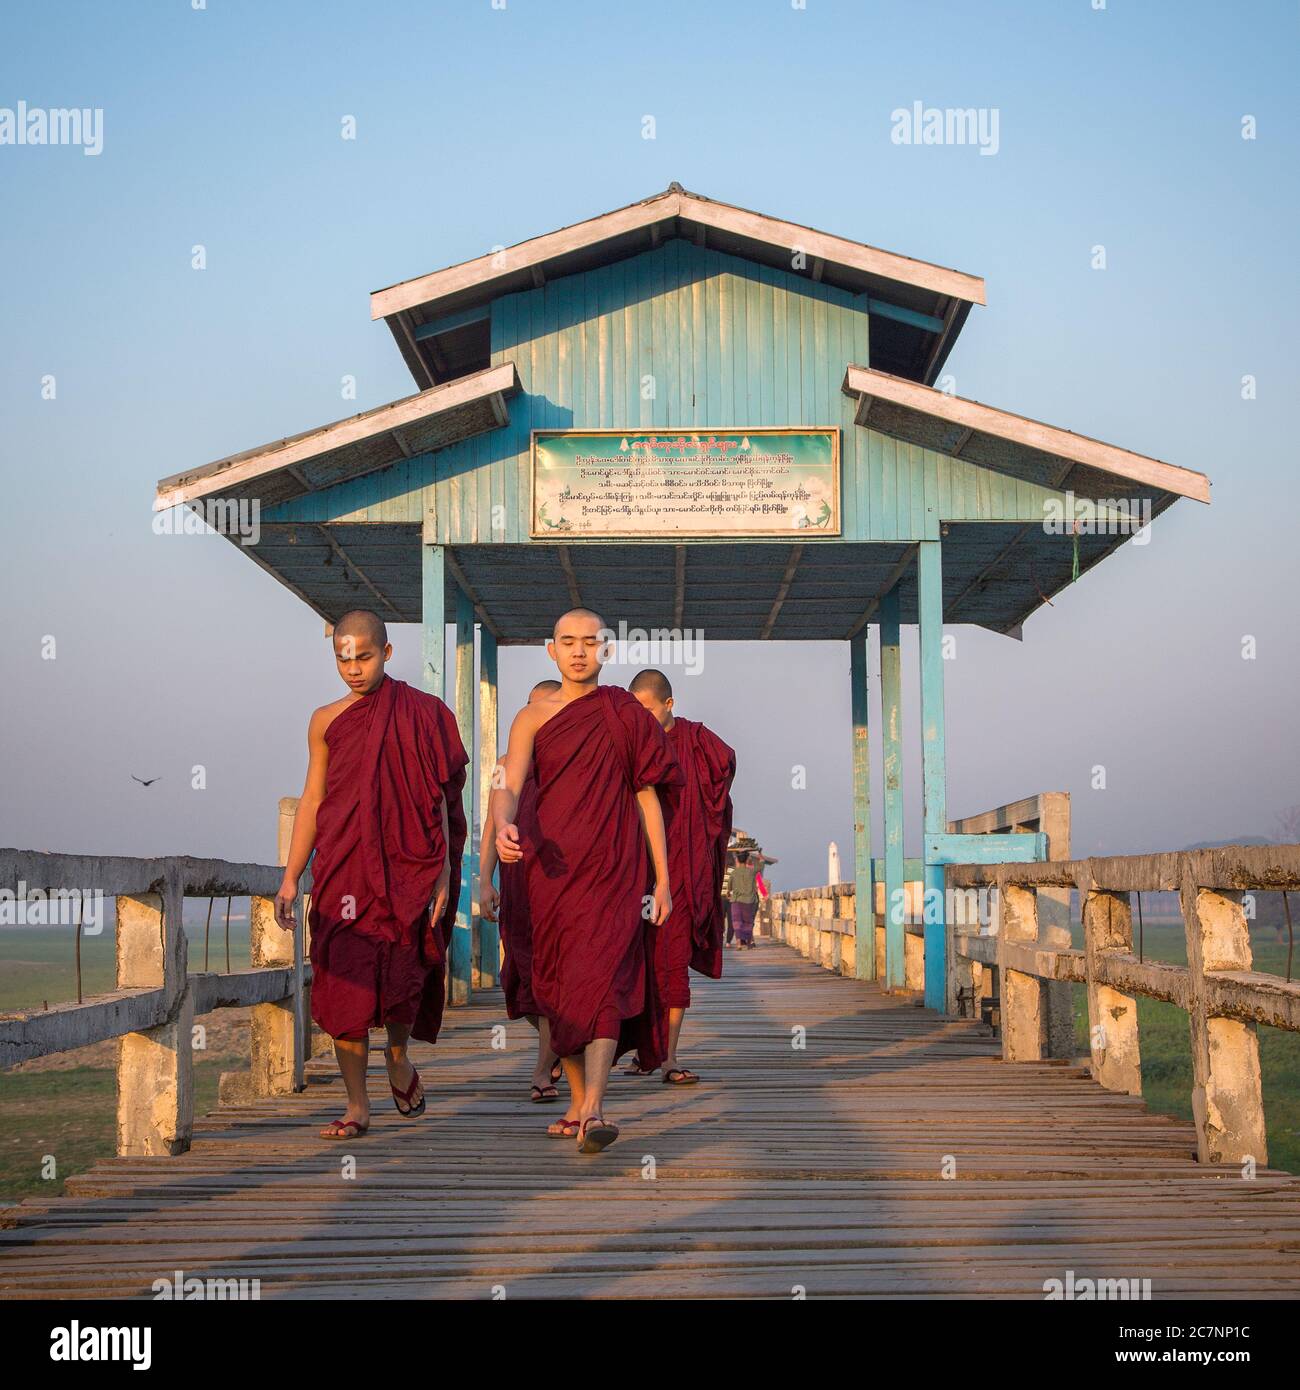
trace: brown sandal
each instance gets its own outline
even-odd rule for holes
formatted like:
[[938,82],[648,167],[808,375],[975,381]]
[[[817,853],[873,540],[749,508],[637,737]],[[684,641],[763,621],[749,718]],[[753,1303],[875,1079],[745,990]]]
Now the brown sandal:
[[618,1127],[604,1120],[600,1115],[592,1116],[582,1122],[577,1131],[578,1143],[578,1151],[587,1154],[600,1153],[620,1136]]

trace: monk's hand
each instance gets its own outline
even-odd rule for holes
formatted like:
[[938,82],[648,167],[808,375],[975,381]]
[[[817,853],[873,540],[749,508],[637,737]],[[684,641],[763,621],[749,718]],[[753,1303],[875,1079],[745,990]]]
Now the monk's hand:
[[656,880],[653,893],[654,911],[653,921],[655,925],[662,925],[668,920],[672,910],[672,900],[668,880]]
[[523,853],[519,843],[519,836],[516,824],[507,824],[498,833],[496,844],[498,856],[502,862],[511,863],[519,862],[523,858]]
[[449,864],[445,864],[438,878],[430,916],[435,925],[442,922],[447,910],[449,894],[450,870]]
[[296,925],[294,909],[298,894],[298,883],[286,877],[282,882],[275,899],[275,918],[278,925],[286,931],[293,931]]

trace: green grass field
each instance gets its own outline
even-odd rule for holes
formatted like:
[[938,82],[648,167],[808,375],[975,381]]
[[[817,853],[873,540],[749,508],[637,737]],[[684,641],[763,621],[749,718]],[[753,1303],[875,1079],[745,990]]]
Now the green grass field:
[[[66,1178],[87,1170],[98,1161],[112,1156],[115,1150],[116,1075],[114,1069],[85,1067],[62,1071],[0,1075],[0,1207],[31,1195],[49,1196],[62,1194]],[[198,1116],[216,1107],[219,1073],[240,1067],[241,1058],[211,1058],[195,1065],[195,1112]],[[56,1169],[53,1179],[42,1176],[46,1154],[54,1157]]]
[[[62,1192],[64,1180],[115,1153],[115,1070],[109,1065],[62,1070],[0,1074],[0,1206],[30,1195],[56,1195]],[[76,1000],[74,927],[0,928],[0,1013],[34,1009]],[[99,936],[82,936],[83,998],[111,991],[115,982],[115,943],[111,921]],[[247,1066],[246,1057],[207,1057],[195,1067],[195,1114],[200,1115],[215,1107],[220,1072]],[[231,968],[249,967],[247,918],[237,922],[231,914]],[[225,969],[224,904],[218,904],[210,934],[210,968]],[[190,969],[203,969],[203,915],[187,924]],[[51,1181],[41,1177],[45,1154],[54,1156],[57,1174]]]
[[[1138,998],[1139,1039],[1144,1097],[1151,1110],[1191,1122],[1191,1047],[1186,1013],[1175,1006],[1160,1001]],[[1263,1026],[1259,1028],[1261,1065],[1270,1166],[1300,1173],[1300,1034]],[[1183,926],[1147,923],[1143,934],[1144,958],[1168,963],[1187,964]],[[1283,976],[1286,970],[1287,944],[1274,941],[1272,932],[1251,932],[1254,969]],[[1076,1038],[1081,1056],[1088,1052],[1085,987],[1073,986]],[[1075,946],[1082,946],[1081,928],[1075,925]]]

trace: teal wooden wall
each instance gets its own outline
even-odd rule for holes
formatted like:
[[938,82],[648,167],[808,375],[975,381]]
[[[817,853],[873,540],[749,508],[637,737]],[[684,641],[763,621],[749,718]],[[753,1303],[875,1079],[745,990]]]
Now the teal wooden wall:
[[267,511],[266,520],[421,522],[431,504],[436,511],[439,542],[453,545],[528,541],[530,430],[568,428],[841,426],[843,539],[856,541],[934,539],[942,520],[1041,520],[1048,490],[854,426],[855,403],[840,392],[847,365],[869,363],[869,318],[863,297],[674,238],[650,252],[497,300],[492,307],[492,363],[514,361],[524,390],[509,403],[510,425],[441,451]]

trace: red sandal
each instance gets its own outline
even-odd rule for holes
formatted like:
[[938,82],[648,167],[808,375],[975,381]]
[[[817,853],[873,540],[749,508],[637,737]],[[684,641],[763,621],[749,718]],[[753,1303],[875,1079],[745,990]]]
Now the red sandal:
[[394,1098],[395,1107],[403,1118],[414,1118],[424,1113],[426,1104],[425,1098],[422,1094],[417,1104],[412,1102],[412,1097],[420,1085],[420,1076],[417,1069],[412,1066],[413,1073],[411,1082],[405,1090],[400,1090],[390,1082],[390,1089]]
[[345,1140],[366,1135],[370,1126],[354,1120],[340,1119],[331,1122],[324,1130],[320,1131],[318,1137],[329,1140]]

